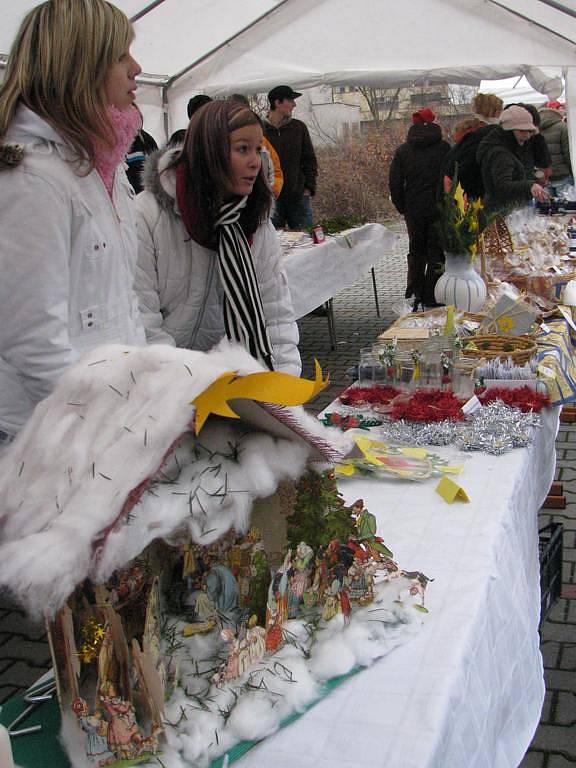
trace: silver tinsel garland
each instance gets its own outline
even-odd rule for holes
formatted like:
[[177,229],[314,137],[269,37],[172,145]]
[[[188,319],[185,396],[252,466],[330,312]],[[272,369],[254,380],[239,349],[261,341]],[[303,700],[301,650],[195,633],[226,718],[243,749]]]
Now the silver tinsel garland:
[[418,423],[401,420],[383,423],[378,429],[379,436],[384,440],[395,443],[418,446],[455,444],[459,449],[466,451],[478,451],[498,455],[516,447],[524,447],[531,443],[534,428],[541,427],[540,415],[533,413],[522,413],[520,409],[507,406],[499,400],[488,404],[467,417],[464,422],[445,421],[432,423]]

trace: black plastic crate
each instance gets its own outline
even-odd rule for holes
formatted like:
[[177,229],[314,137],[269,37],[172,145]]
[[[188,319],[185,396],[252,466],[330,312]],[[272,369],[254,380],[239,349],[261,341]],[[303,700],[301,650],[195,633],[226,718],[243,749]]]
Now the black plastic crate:
[[553,522],[539,530],[540,583],[541,587],[541,603],[540,626],[545,621],[550,611],[560,596],[562,587],[563,541],[563,524]]

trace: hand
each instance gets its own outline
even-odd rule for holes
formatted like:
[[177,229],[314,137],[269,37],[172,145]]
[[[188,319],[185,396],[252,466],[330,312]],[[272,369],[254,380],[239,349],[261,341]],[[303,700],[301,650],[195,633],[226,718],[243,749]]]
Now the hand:
[[548,200],[549,196],[548,192],[538,183],[534,183],[531,187],[530,191],[533,197],[540,202],[544,202],[544,201]]
[[303,192],[303,196],[311,196],[311,191],[309,189],[305,188]]

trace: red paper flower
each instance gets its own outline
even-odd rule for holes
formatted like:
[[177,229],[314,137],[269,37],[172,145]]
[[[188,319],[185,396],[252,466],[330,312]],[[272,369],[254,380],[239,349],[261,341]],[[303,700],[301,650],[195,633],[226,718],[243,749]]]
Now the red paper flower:
[[501,400],[505,405],[518,408],[523,412],[540,412],[542,408],[550,406],[550,399],[548,395],[538,392],[527,386],[522,386],[514,389],[496,387],[488,389],[478,397],[484,405],[497,400]]
[[454,396],[451,390],[436,390],[417,391],[408,398],[400,398],[392,404],[391,418],[397,420],[402,419],[419,422],[435,422],[449,419],[458,421],[463,420],[464,416],[461,409],[463,402]]
[[341,394],[339,398],[343,405],[354,406],[359,406],[365,404],[387,404],[395,397],[400,394],[400,390],[390,386],[384,386],[378,385],[373,387],[353,387],[346,390]]

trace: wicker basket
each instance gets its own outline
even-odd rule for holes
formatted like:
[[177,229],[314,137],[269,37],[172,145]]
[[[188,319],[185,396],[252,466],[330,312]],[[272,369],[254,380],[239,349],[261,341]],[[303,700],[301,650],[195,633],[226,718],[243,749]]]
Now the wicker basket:
[[468,343],[473,343],[477,349],[471,349],[465,344],[463,352],[467,357],[471,357],[491,359],[499,357],[505,359],[510,358],[517,364],[522,364],[528,362],[537,350],[537,345],[533,337],[525,335],[515,336],[488,334],[486,335],[478,335],[471,338]]
[[502,216],[497,216],[485,229],[479,239],[479,250],[480,254],[493,258],[502,258],[505,254],[514,252],[514,246],[511,234],[505,221]]

